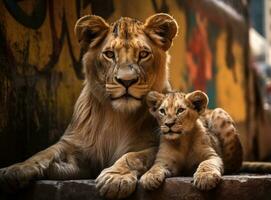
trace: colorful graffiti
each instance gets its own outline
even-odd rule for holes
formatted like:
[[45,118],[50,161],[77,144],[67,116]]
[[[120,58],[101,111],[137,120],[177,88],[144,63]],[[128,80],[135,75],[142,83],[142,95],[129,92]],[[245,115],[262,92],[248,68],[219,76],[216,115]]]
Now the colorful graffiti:
[[195,89],[198,89],[207,92],[207,81],[211,80],[213,76],[212,71],[212,53],[209,46],[208,35],[208,31],[207,33],[208,27],[208,23],[206,18],[202,17],[198,14],[195,15],[196,20],[196,24],[193,28],[191,32],[189,39],[188,37],[187,51],[186,53],[188,70],[190,74],[190,80]]
[[[61,17],[62,24],[61,22],[60,35],[57,37],[57,33],[55,21],[55,5],[54,1],[50,0],[46,1],[42,0],[37,1],[35,7],[33,8],[31,16],[30,16],[19,6],[17,1],[11,0],[3,0],[6,8],[16,21],[28,28],[37,29],[41,27],[44,22],[47,10],[47,4],[48,6],[49,18],[50,24],[50,28],[52,39],[52,52],[50,56],[50,60],[43,66],[38,67],[42,70],[37,71],[42,74],[42,73],[46,73],[51,70],[58,60],[64,43],[64,39],[67,39],[68,48],[71,57],[74,70],[76,75],[78,79],[83,79],[82,68],[81,63],[82,53],[77,60],[71,44],[71,38],[68,26],[67,19],[65,11]],[[108,18],[114,11],[113,3],[112,0],[104,0],[100,1],[91,0],[87,1],[84,1],[82,6],[80,1],[75,1],[76,13],[76,18],[80,18],[81,8],[85,9],[87,6],[91,5],[91,10],[89,10],[89,14],[90,13],[96,14],[105,18]],[[36,68],[33,64],[32,68]]]
[[[170,70],[171,82],[174,88],[186,91],[194,89],[202,89],[210,95],[210,107],[220,106],[228,110],[237,122],[244,123],[246,117],[243,82],[244,78],[244,56],[242,52],[242,43],[234,41],[234,34],[232,28],[219,26],[203,14],[197,14],[196,10],[190,6],[190,1],[177,0],[173,1],[167,0],[142,0],[136,1],[116,0],[87,0],[61,1],[45,0],[29,1],[3,0],[0,4],[0,87],[0,143],[0,167],[23,159],[54,142],[60,137],[69,122],[77,96],[81,90],[83,77],[81,61],[82,55],[73,33],[74,24],[79,17],[91,13],[101,16],[111,22],[122,16],[134,17],[142,20],[156,12],[166,12],[172,14],[179,24],[180,28],[179,36],[174,40],[174,46],[170,49],[171,59]],[[239,104],[234,104],[229,102],[233,96]],[[9,151],[9,155],[1,153]],[[235,108],[239,105],[239,110]]]

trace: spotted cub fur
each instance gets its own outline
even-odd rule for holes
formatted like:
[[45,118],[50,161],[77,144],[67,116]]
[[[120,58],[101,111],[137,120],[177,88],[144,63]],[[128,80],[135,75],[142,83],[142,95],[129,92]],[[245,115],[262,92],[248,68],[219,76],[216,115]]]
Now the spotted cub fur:
[[176,92],[164,94],[153,91],[147,95],[147,104],[149,105],[151,114],[156,118],[160,126],[161,137],[159,149],[154,163],[150,170],[143,175],[140,180],[140,184],[146,189],[151,190],[160,186],[166,177],[182,175],[193,175],[194,180],[194,184],[198,189],[207,190],[214,188],[219,183],[224,172],[230,173],[239,169],[242,163],[242,149],[238,135],[236,132],[233,121],[227,112],[220,108],[212,110],[206,110],[208,99],[207,95],[201,91],[197,91],[187,94]]

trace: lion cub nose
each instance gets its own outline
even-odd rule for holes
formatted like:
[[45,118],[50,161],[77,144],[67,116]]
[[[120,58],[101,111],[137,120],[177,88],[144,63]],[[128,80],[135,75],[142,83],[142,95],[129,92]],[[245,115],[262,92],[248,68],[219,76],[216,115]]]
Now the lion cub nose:
[[130,79],[132,80],[127,80],[116,78],[116,81],[122,85],[127,88],[134,84],[138,81],[138,78]]
[[172,122],[174,123],[165,123],[165,125],[169,128],[170,128],[176,123]]

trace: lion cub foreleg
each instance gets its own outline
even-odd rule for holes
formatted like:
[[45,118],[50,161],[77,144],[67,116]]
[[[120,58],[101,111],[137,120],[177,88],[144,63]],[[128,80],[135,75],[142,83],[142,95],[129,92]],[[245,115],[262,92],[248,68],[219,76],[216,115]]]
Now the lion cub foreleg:
[[131,152],[123,155],[120,159],[116,161],[114,165],[110,167],[103,170],[96,180],[96,187],[99,191],[101,195],[110,198],[124,198],[128,196],[135,191],[136,186],[137,182],[137,177],[142,175],[144,173],[150,168],[154,161],[156,152],[157,152],[157,147],[153,147],[155,148],[150,148],[142,151],[136,152]]
[[184,157],[181,153],[170,144],[167,142],[160,144],[159,150],[157,154],[156,159],[154,164],[149,171],[148,171],[141,177],[140,181],[140,185],[145,189],[149,190],[153,190],[157,188],[164,182],[165,178],[173,176],[176,176],[181,167]]
[[206,158],[199,164],[199,165],[193,177],[194,179],[194,185],[199,189],[204,190],[208,190],[213,188],[217,186],[217,185],[221,180],[221,179],[223,172],[223,164],[222,160],[211,147],[208,148],[206,148],[202,149],[201,156]]

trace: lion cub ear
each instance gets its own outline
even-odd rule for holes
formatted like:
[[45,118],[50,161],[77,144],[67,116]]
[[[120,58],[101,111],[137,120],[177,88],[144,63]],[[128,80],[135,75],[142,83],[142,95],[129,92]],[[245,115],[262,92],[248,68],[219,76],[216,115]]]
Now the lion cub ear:
[[104,19],[98,16],[92,15],[86,15],[78,20],[75,25],[74,31],[78,41],[80,45],[83,50],[87,50],[88,46],[93,47],[97,45],[107,34],[109,30],[109,26],[105,21]]
[[198,90],[199,91],[195,91],[191,93],[186,94],[185,99],[189,101],[192,105],[194,110],[195,109],[199,114],[202,114],[205,110],[208,104],[209,100],[207,95],[203,92]]
[[152,91],[148,93],[146,97],[146,101],[148,106],[149,107],[151,112],[155,112],[156,110],[161,104],[164,97],[164,94],[158,93],[160,92]]
[[160,13],[158,14],[152,15],[151,17],[147,18],[144,27],[144,31],[150,38],[153,41],[165,51],[167,51],[170,47],[172,43],[172,40],[176,35],[178,31],[178,25],[175,19],[169,15],[164,13]]

